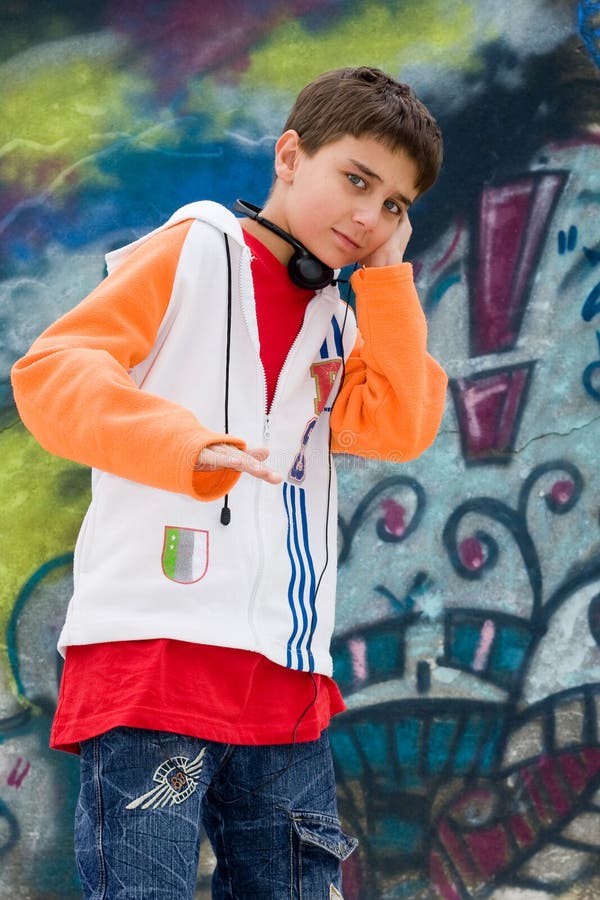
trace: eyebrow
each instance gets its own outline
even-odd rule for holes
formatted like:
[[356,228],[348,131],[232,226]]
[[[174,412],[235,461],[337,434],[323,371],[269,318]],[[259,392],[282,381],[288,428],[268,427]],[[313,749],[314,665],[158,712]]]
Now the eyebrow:
[[[362,173],[375,179],[381,183],[383,183],[383,179],[378,174],[362,163],[354,159],[349,159],[349,162],[362,172]],[[393,197],[398,199],[405,204],[407,209],[412,206],[412,201],[401,193],[396,191],[393,195]]]

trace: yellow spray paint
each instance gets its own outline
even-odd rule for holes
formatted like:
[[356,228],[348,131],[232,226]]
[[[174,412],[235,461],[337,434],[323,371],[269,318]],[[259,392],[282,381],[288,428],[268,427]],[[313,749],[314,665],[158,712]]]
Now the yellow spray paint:
[[241,74],[234,71],[226,73],[229,82],[223,82],[223,72],[210,76],[191,77],[188,84],[188,111],[207,115],[207,136],[217,140],[233,127],[240,134],[258,137],[281,126],[298,91],[321,71],[348,65],[375,65],[394,75],[401,75],[403,67],[432,65],[463,72],[477,72],[481,63],[478,51],[481,44],[495,36],[492,25],[483,33],[471,0],[463,0],[450,4],[442,0],[423,0],[418,4],[407,4],[398,0],[394,4],[372,1],[356,4],[349,16],[330,19],[329,25],[316,28],[299,20],[289,21],[273,29],[266,40],[251,51],[248,65]]
[[[155,113],[146,119],[139,111],[149,85],[139,76],[117,67],[113,61],[83,56],[65,61],[58,57],[45,64],[14,72],[14,67],[5,74],[0,100],[0,179],[6,183],[16,183],[29,194],[60,180],[61,172],[76,172],[75,178],[93,176],[94,165],[76,166],[102,149],[155,123]],[[64,178],[65,186],[72,187],[72,179]]]
[[[74,464],[46,453],[16,419],[11,425],[0,430],[0,495],[3,499],[0,505],[0,537],[2,544],[0,559],[0,634],[4,635],[16,599],[21,588],[41,565],[72,550],[81,522],[89,501],[89,492],[86,487],[70,496],[63,489],[65,475],[77,468]],[[5,647],[2,641],[2,667],[6,666]]]
[[477,66],[475,52],[483,37],[477,30],[472,4],[466,1],[449,4],[443,0],[423,0],[419,4],[366,2],[357,4],[351,15],[344,19],[332,19],[330,28],[314,30],[296,20],[282,25],[272,31],[267,41],[252,52],[250,65],[242,77],[242,88],[265,86],[295,92],[320,72],[339,66],[365,64],[376,65],[395,75],[405,65],[425,65],[429,63],[467,70]]

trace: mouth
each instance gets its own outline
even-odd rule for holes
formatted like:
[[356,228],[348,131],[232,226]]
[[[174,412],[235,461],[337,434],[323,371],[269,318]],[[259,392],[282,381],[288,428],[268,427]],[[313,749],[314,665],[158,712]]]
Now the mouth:
[[360,250],[360,245],[346,234],[341,232],[334,228],[332,228],[333,233],[337,240],[344,248],[353,252],[356,252]]

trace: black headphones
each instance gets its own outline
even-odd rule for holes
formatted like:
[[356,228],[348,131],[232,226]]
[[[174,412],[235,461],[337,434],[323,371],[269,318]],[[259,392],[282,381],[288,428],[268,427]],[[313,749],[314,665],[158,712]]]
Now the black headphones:
[[295,251],[290,259],[287,267],[289,276],[293,283],[302,288],[315,291],[335,282],[334,270],[317,258],[300,242],[291,235],[272,222],[260,216],[261,208],[238,198],[233,205],[233,209],[250,217],[285,241],[293,246]]

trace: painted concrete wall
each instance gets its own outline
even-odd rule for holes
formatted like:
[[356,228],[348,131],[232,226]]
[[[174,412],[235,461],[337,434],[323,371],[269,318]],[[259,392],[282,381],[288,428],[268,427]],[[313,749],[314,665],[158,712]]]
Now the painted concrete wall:
[[[72,546],[89,496],[87,471],[43,453],[18,422],[8,383],[9,367],[42,328],[86,294],[103,276],[102,253],[160,223],[181,203],[204,197],[230,204],[237,195],[261,202],[270,183],[272,145],[298,87],[320,71],[340,65],[373,63],[410,82],[438,116],[446,137],[446,160],[441,180],[414,208],[411,253],[430,327],[431,346],[451,378],[441,436],[421,459],[405,466],[338,459],[341,502],[339,611],[335,645],[336,674],[350,708],[331,728],[343,818],[362,843],[345,870],[347,899],[600,897],[600,477],[600,4],[595,0],[353,0],[230,0],[222,2],[14,2],[0,9],[0,461],[0,645],[0,897],[45,900],[79,896],[70,843],[78,776],[76,759],[46,750],[59,675],[55,642],[69,596]],[[210,858],[201,860],[198,896],[206,896]]]

